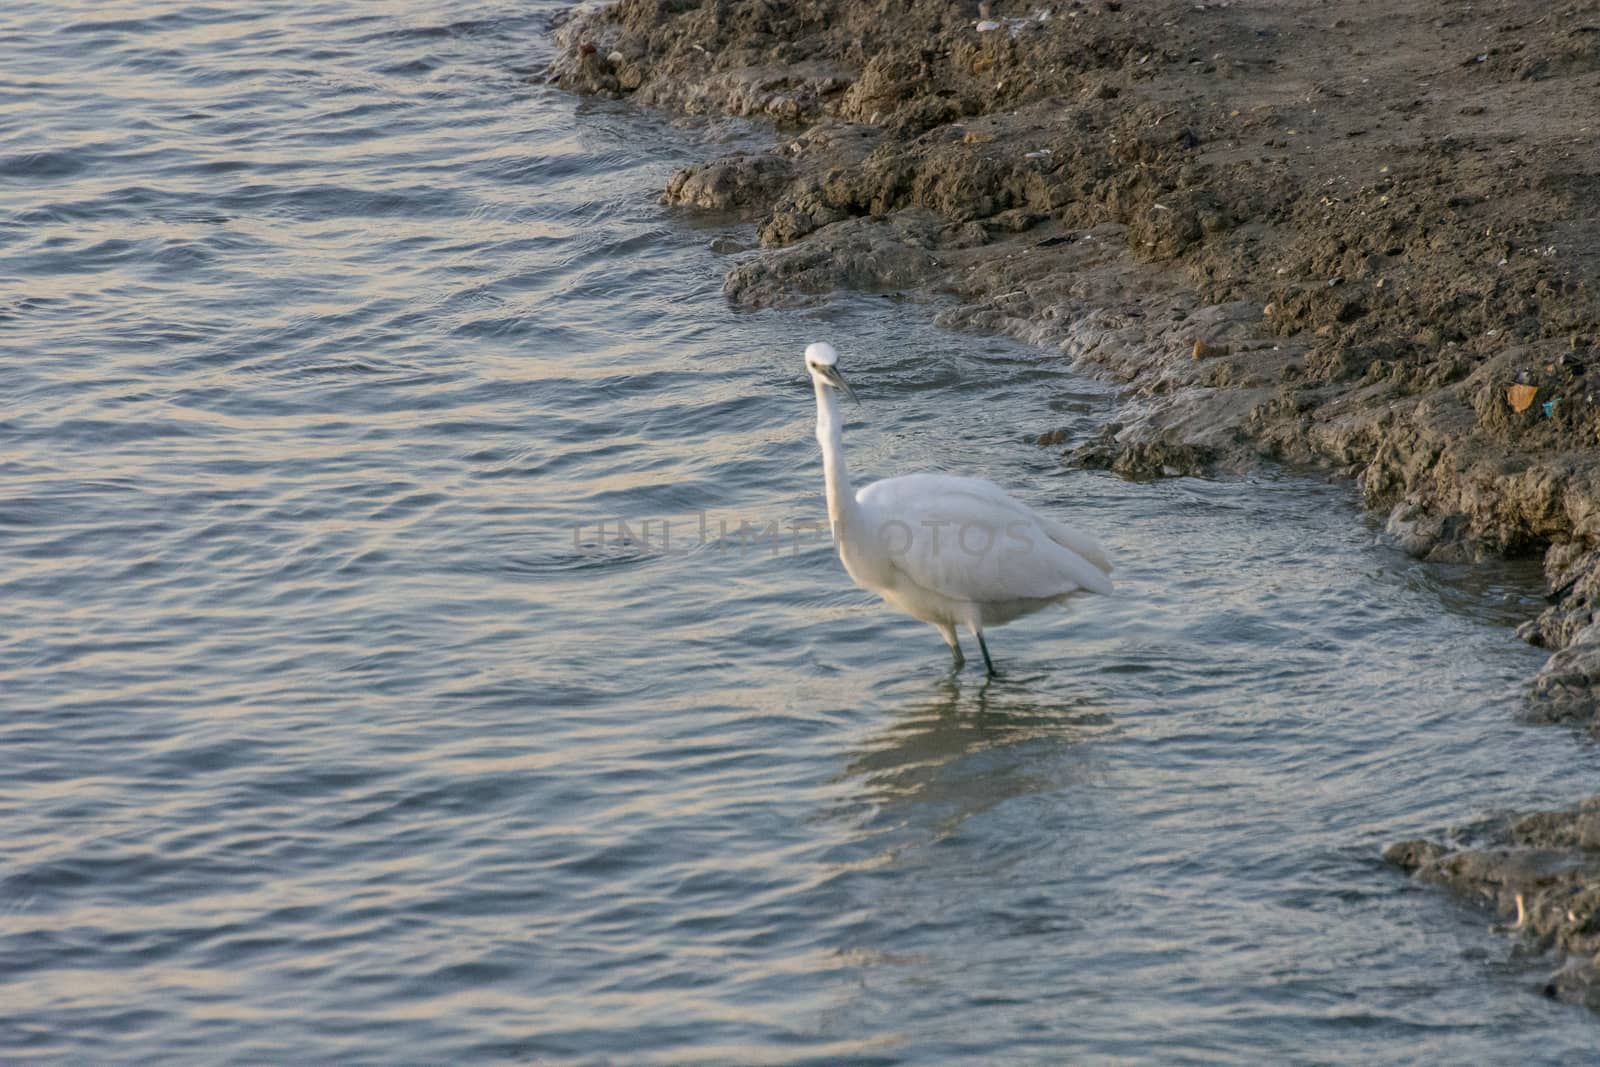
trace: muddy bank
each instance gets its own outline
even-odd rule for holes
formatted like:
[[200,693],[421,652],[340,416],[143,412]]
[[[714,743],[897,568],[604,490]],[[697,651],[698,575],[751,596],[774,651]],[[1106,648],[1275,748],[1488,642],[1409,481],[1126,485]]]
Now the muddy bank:
[[1600,1011],[1600,796],[1594,796],[1569,809],[1537,812],[1513,819],[1494,831],[1495,845],[1454,849],[1429,840],[1400,841],[1385,850],[1385,858],[1396,866],[1492,907],[1505,921],[1502,929],[1534,950],[1552,952],[1560,963],[1541,989],[1547,995],[1580,1002]]
[[[1520,633],[1555,654],[1525,692],[1525,715],[1600,731],[1600,69],[1600,0],[1559,3],[1329,0],[951,3],[928,0],[624,0],[570,17],[557,30],[564,52],[550,74],[562,86],[677,110],[756,116],[775,124],[771,150],[707,161],[673,176],[662,199],[683,210],[754,221],[761,248],[731,258],[724,288],[732,301],[752,307],[811,302],[843,287],[938,301],[944,326],[1014,335],[1127,385],[1123,420],[1092,441],[1064,441],[1053,426],[1036,427],[1041,446],[1063,449],[1063,461],[1145,478],[1244,468],[1265,458],[1321,466],[1351,478],[1407,551],[1435,560],[1541,555],[1550,584],[1550,607]],[[1576,877],[1600,888],[1600,868],[1574,852]]]

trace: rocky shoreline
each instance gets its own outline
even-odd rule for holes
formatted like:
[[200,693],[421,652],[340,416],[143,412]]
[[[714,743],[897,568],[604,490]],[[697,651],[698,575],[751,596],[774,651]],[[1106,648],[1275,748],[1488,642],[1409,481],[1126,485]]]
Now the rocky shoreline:
[[[660,108],[761,117],[776,126],[771,150],[708,161],[674,175],[662,199],[687,211],[736,214],[757,223],[761,248],[732,261],[724,291],[745,307],[803,303],[847,287],[938,301],[943,326],[1008,333],[1127,386],[1123,421],[1065,452],[1063,461],[1143,478],[1241,469],[1265,459],[1323,467],[1351,478],[1407,551],[1433,560],[1542,555],[1551,605],[1518,633],[1555,654],[1526,689],[1524,715],[1600,733],[1600,77],[1600,0],[1555,3],[1321,0],[1091,0],[935,3],[930,0],[624,0],[563,19],[551,79],[573,91],[626,97]],[[1600,916],[1600,801],[1566,812],[1537,814],[1505,828],[1498,847],[1457,851],[1410,841],[1389,850],[1400,865],[1523,914],[1518,928],[1578,959],[1549,990],[1595,999]],[[1065,444],[1051,426],[1038,428],[1042,447]]]

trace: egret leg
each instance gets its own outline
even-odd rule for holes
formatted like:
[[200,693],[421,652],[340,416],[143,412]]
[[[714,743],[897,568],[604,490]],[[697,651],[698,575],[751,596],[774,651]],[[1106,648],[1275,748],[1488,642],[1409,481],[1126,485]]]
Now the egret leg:
[[954,663],[954,669],[958,671],[964,666],[964,656],[960,647],[955,626],[942,625],[938,627],[943,638],[949,646],[952,652]]
[[986,669],[987,675],[991,677],[998,676],[998,672],[994,665],[981,630],[974,628],[974,632],[976,636],[981,649]]

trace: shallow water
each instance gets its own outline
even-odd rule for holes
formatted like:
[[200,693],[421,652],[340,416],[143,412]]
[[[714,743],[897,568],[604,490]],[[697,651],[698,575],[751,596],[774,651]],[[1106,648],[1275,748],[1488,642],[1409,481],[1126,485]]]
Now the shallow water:
[[[313,5],[8,4],[0,22],[0,867],[0,1051],[7,1060],[644,1063],[1227,1062],[1575,1062],[1593,1050],[1595,1021],[1534,994],[1548,961],[1520,957],[1482,912],[1410,883],[1378,862],[1382,843],[1509,809],[1570,799],[1591,784],[1596,754],[1564,732],[1514,722],[1515,688],[1541,661],[1508,630],[1537,607],[1528,568],[1456,570],[1407,561],[1360,520],[1348,489],[1289,476],[1136,484],[1064,468],[1026,438],[1046,428],[1086,435],[1116,411],[1114,393],[1019,345],[934,332],[925,309],[864,296],[808,312],[733,313],[722,300],[712,238],[742,230],[670,217],[653,200],[671,168],[761,134],[568,98],[525,79],[544,62],[550,5],[479,1],[446,18],[420,2]],[[1005,678],[953,677],[936,632],[876,605],[802,525],[824,517],[802,342],[834,338],[864,399],[845,436],[857,479],[926,468],[986,474],[1102,536],[1119,560],[1120,595],[994,632]]]

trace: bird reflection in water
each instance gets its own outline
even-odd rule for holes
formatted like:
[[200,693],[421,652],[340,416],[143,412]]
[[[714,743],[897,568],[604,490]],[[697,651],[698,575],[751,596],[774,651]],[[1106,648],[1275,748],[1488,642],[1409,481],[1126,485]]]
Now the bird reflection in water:
[[1013,798],[1061,789],[1094,777],[1093,746],[1086,743],[1115,729],[1113,721],[1103,708],[1103,694],[1083,691],[1039,693],[1026,680],[987,680],[981,685],[963,686],[954,676],[942,679],[932,692],[912,701],[855,749],[839,778],[861,782],[866,788],[858,798],[871,806],[866,825],[882,827],[908,822],[931,830],[936,838],[946,836],[963,822]]

